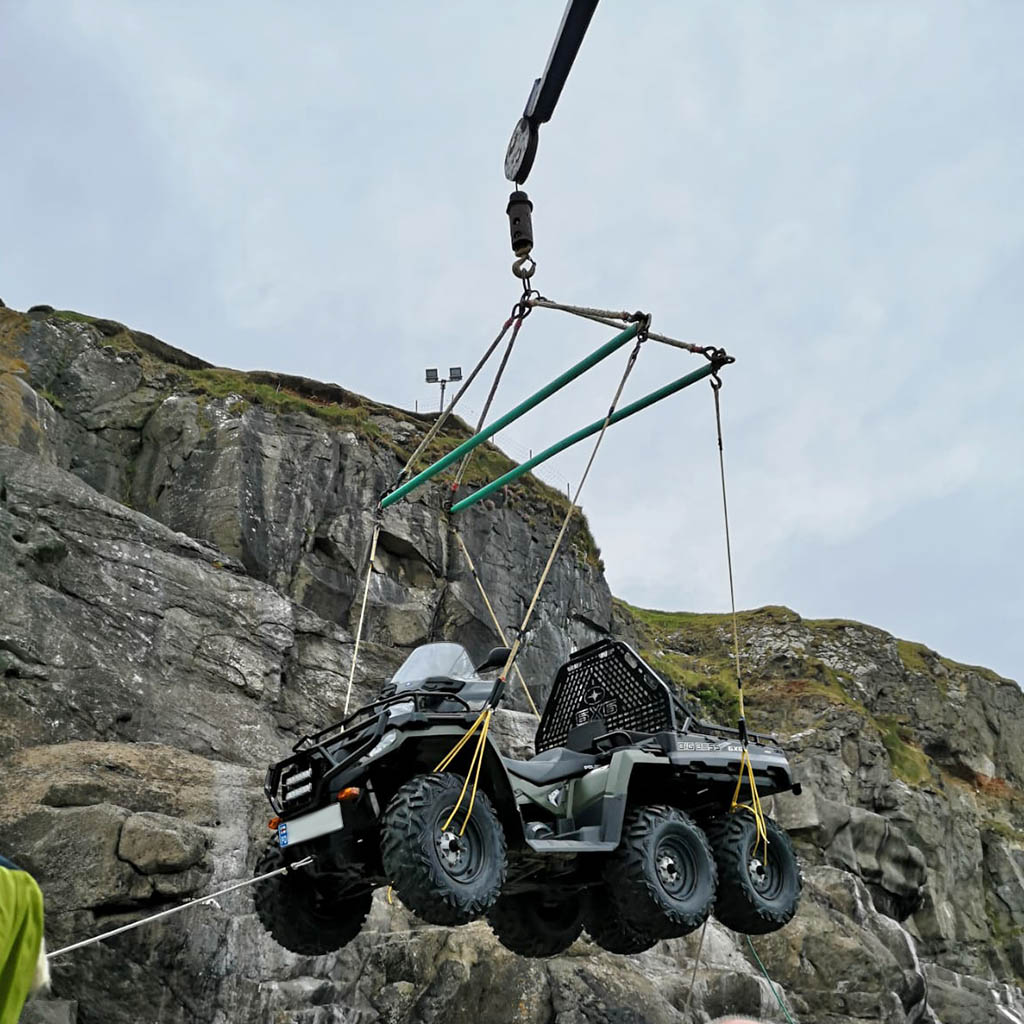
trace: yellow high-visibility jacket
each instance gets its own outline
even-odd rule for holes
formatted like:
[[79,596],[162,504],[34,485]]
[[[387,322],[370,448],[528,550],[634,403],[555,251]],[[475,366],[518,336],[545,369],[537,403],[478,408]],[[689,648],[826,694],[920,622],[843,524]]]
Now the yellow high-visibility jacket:
[[22,1008],[33,984],[43,940],[43,896],[34,879],[26,871],[9,869],[0,864],[0,1024],[17,1024]]

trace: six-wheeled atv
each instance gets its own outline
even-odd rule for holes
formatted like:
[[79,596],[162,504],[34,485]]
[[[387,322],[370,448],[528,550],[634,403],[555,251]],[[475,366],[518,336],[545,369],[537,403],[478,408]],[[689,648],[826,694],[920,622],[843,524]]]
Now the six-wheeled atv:
[[[766,844],[749,811],[731,811],[743,749],[737,730],[709,725],[687,716],[669,687],[628,645],[606,638],[578,652],[559,670],[536,734],[536,756],[529,760],[503,758],[486,736],[480,743],[481,767],[471,771],[478,740],[474,737],[441,772],[436,769],[502,689],[479,674],[504,665],[509,650],[498,647],[477,669],[458,643],[433,643],[414,650],[378,699],[341,722],[296,744],[293,755],[269,768],[264,787],[275,813],[275,836],[256,866],[256,875],[311,857],[312,863],[255,884],[255,907],[261,921],[278,943],[300,954],[322,954],[339,948],[357,935],[370,908],[373,888],[390,884],[406,906],[429,923],[455,926],[485,915],[502,944],[523,956],[549,956],[565,950],[585,930],[604,950],[631,954],[697,929],[712,912],[726,926],[749,935],[774,931],[793,918],[802,888],[798,864],[786,833],[768,818]],[[747,750],[760,795],[797,790],[786,757],[773,740],[751,734]]]

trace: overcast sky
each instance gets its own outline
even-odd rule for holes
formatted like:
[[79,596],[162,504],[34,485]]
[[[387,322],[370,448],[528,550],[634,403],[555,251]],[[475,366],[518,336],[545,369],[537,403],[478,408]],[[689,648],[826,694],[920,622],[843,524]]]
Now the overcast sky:
[[[535,203],[537,288],[558,301],[652,311],[656,329],[734,353],[721,397],[739,605],[786,604],[805,616],[855,618],[1024,680],[1022,587],[1024,191],[1024,5],[1017,2],[649,3],[603,0],[553,120],[542,129],[538,161],[526,187]],[[422,379],[424,366],[472,365],[505,317],[519,290],[509,271],[503,150],[560,22],[562,0],[418,3],[0,0],[0,297],[17,309],[41,302],[119,319],[219,364],[306,374],[406,407],[438,400]],[[728,608],[711,391],[703,384],[610,433],[583,497],[615,594],[642,606],[707,611]],[[502,411],[610,336],[607,329],[543,310],[528,319],[496,407]],[[498,438],[519,457],[604,413],[626,353]],[[630,399],[700,364],[687,354],[648,344],[626,391]],[[581,472],[585,450],[552,461],[546,478],[562,486]]]

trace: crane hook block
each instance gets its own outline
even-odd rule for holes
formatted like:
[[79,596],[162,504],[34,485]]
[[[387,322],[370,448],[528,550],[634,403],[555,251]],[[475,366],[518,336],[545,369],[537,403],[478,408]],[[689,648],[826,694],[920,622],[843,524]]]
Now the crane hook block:
[[531,251],[534,243],[532,221],[532,214],[533,205],[526,192],[517,190],[510,194],[507,212],[509,218],[512,250],[517,257],[526,257]]

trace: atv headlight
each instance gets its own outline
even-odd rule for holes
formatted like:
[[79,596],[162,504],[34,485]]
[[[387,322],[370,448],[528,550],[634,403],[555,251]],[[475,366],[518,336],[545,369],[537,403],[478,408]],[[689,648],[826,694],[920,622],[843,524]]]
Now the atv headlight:
[[372,759],[385,751],[397,741],[399,734],[396,730],[390,730],[384,734],[381,738],[371,749],[366,756],[368,759]]
[[290,802],[307,795],[312,792],[312,783],[307,783],[294,788],[286,789],[283,800],[286,802]]

